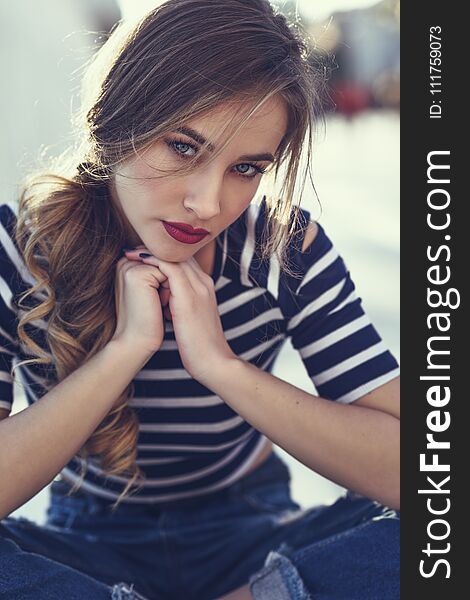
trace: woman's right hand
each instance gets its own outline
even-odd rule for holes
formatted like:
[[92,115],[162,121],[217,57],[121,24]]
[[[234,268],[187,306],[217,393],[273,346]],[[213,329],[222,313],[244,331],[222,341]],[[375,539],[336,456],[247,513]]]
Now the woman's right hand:
[[126,343],[136,351],[141,351],[151,355],[160,349],[164,336],[164,322],[160,297],[157,289],[168,279],[157,267],[143,264],[140,260],[130,260],[124,256],[118,262],[116,266],[115,288],[116,328],[112,340],[117,340]]

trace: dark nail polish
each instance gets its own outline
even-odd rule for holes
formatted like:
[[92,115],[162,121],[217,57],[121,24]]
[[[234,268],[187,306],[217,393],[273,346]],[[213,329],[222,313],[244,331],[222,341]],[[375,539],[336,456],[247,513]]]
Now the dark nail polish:
[[145,253],[139,253],[139,257],[143,258],[147,258],[152,256],[151,254]]

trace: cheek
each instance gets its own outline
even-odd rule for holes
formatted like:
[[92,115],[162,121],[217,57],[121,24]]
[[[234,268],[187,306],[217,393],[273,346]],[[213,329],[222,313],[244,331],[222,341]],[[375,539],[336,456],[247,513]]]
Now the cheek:
[[153,214],[160,214],[161,210],[165,210],[175,205],[175,200],[181,196],[177,188],[177,184],[168,180],[150,179],[143,181],[135,189],[136,195],[134,199],[139,198],[142,200],[141,206],[145,211],[149,211]]
[[242,198],[239,196],[231,202],[227,202],[223,207],[223,213],[224,219],[227,224],[231,224],[247,209],[253,199],[253,195]]

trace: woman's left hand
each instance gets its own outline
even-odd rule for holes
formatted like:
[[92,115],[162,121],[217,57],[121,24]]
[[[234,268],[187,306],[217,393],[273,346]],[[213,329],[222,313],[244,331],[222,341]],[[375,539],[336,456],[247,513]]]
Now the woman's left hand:
[[[158,259],[152,255],[147,258],[139,258],[144,264],[157,266],[168,279],[163,282],[159,291],[163,307],[168,303],[179,353],[184,367],[192,377],[203,383],[210,381],[210,375],[220,362],[229,359],[236,357],[226,340],[218,311],[216,295],[212,278],[204,272],[193,257],[179,263],[173,263]],[[137,259],[140,252],[149,252],[140,248],[135,253]]]

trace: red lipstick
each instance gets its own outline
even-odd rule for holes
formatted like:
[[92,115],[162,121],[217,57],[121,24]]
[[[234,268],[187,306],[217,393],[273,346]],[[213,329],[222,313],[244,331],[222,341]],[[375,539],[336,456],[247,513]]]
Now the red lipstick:
[[200,242],[205,236],[209,234],[207,230],[200,228],[194,228],[188,224],[177,222],[170,222],[162,221],[163,226],[169,235],[174,239],[183,243],[192,244]]

